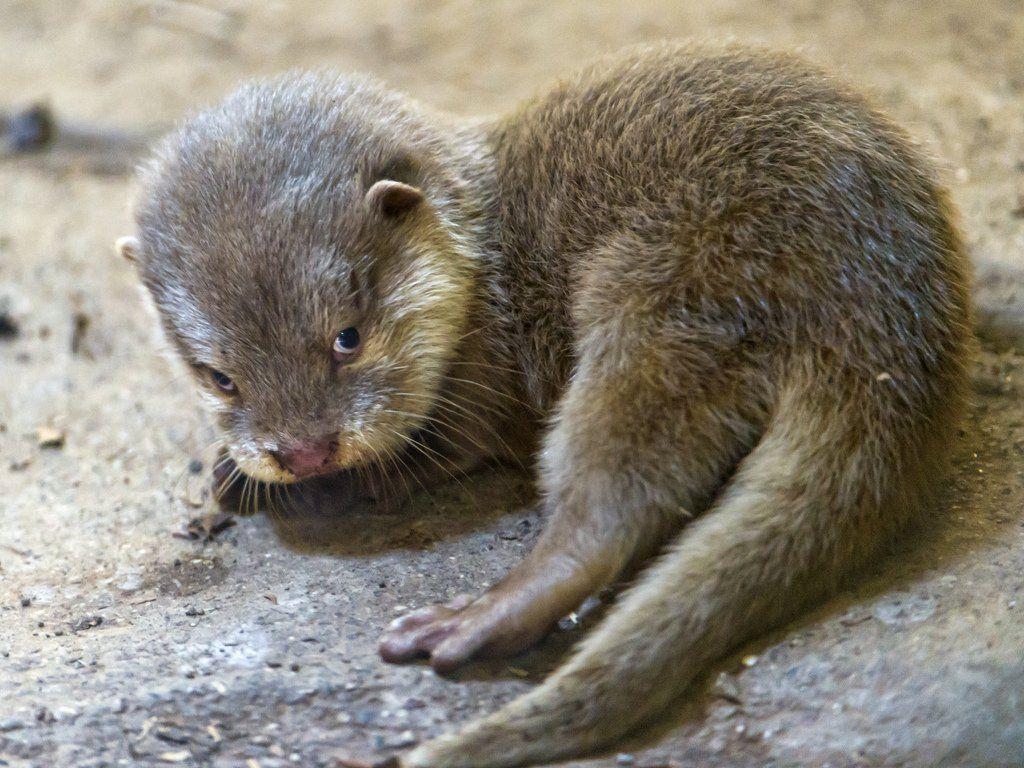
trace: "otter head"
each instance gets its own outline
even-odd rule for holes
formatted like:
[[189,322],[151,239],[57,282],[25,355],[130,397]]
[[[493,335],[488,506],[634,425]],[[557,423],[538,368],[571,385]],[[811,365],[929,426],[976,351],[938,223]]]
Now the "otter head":
[[368,463],[400,450],[427,418],[467,317],[473,261],[454,225],[459,218],[459,180],[453,176],[445,142],[408,101],[362,79],[333,79],[304,75],[249,85],[218,107],[195,117],[165,141],[141,173],[135,207],[136,234],[119,240],[117,249],[134,263],[160,317],[166,337],[192,373],[203,399],[217,416],[230,455],[244,474],[268,482],[289,482]]

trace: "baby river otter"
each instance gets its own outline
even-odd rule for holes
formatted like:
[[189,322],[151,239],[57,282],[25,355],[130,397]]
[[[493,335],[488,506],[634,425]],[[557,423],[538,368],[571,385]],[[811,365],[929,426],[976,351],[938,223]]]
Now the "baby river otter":
[[789,618],[888,542],[921,510],[942,474],[963,406],[969,342],[968,266],[947,196],[930,164],[904,133],[862,98],[798,58],[739,47],[643,47],[600,62],[494,121],[459,121],[439,115],[370,79],[296,74],[247,86],[166,139],[141,175],[135,211],[138,234],[119,242],[155,301],[167,336],[193,370],[240,473],[273,484],[336,473],[339,489],[384,498],[469,471],[491,458],[535,459],[548,526],[527,560],[485,593],[415,612],[393,623],[380,649],[389,662],[427,656],[437,669],[450,670],[480,655],[511,654],[539,641],[560,617],[646,559],[661,554],[569,661],[543,684],[489,717],[402,755],[402,765],[489,768],[545,762],[603,748],[666,708],[716,657]]

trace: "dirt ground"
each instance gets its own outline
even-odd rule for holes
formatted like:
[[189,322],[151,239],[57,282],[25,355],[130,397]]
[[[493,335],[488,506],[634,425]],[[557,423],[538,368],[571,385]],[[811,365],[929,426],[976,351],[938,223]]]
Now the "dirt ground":
[[[246,517],[208,543],[173,538],[189,519],[211,509],[203,495],[213,433],[198,414],[188,383],[165,361],[127,265],[112,257],[111,243],[128,228],[124,164],[75,151],[0,161],[0,299],[20,330],[0,340],[0,766],[326,766],[342,755],[379,756],[487,711],[539,680],[585,628],[567,628],[535,652],[507,663],[478,665],[453,682],[417,666],[387,667],[375,657],[376,638],[395,613],[492,582],[522,556],[542,522],[526,506],[528,482],[497,472],[419,499],[399,516],[307,504],[284,517]],[[1016,341],[1024,336],[1024,300],[1017,296],[1024,243],[1024,4],[1016,0],[647,1],[341,2],[101,2],[97,0],[3,0],[0,7],[0,109],[45,99],[66,119],[134,130],[157,130],[251,76],[295,66],[369,70],[428,102],[465,114],[496,112],[586,58],[633,42],[670,37],[736,38],[798,48],[864,87],[943,159],[977,268],[984,342],[975,373],[973,407],[947,500],[921,535],[823,607],[718,665],[700,696],[651,733],[588,765],[690,766],[1012,766],[1024,764],[1022,698],[1013,673],[1024,646],[1024,515],[1024,405]],[[39,426],[63,431],[63,447],[39,447]]]

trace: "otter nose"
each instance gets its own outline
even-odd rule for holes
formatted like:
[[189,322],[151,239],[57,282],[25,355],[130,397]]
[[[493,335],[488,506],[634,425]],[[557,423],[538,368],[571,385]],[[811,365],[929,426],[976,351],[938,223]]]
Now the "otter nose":
[[318,474],[330,469],[329,462],[336,448],[335,442],[328,437],[316,440],[301,441],[275,452],[274,455],[283,467],[290,471],[297,477],[306,477]]

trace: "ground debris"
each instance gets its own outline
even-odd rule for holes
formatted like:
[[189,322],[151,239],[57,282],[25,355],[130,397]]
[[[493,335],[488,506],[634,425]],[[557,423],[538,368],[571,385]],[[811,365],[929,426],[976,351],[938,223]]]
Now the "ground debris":
[[45,104],[40,103],[31,106],[0,121],[0,133],[3,137],[2,147],[5,152],[10,154],[32,152],[40,150],[51,144],[56,133],[54,116],[50,108]]
[[71,631],[75,633],[98,627],[105,621],[101,615],[89,615],[81,618],[77,621],[70,625]]
[[36,433],[37,444],[40,448],[49,449],[58,449],[63,447],[65,442],[65,434],[62,430],[49,426],[44,425],[37,428]]
[[10,340],[16,338],[20,332],[19,326],[12,316],[10,315],[5,307],[0,306],[0,340]]
[[175,538],[186,540],[201,540],[205,542],[213,540],[217,535],[236,524],[233,516],[223,512],[217,512],[191,519],[182,531],[177,531],[172,534]]
[[187,750],[177,750],[160,753],[158,757],[162,762],[177,763],[184,762],[192,758],[192,754]]
[[135,759],[152,760],[171,763],[206,760],[221,748],[223,738],[219,731],[213,724],[200,728],[191,726],[186,722],[178,718],[159,719],[151,718],[144,723],[139,735],[129,742],[129,752]]
[[171,744],[184,745],[190,743],[190,737],[188,733],[178,726],[172,725],[159,725],[153,731],[153,735],[160,740]]
[[72,334],[70,344],[70,350],[72,354],[77,355],[82,352],[82,346],[91,323],[90,317],[82,311],[74,313],[73,318]]
[[511,530],[507,529],[498,532],[497,536],[500,540],[509,541],[522,541],[530,537],[533,530],[533,523],[528,519],[522,519],[515,524]]

